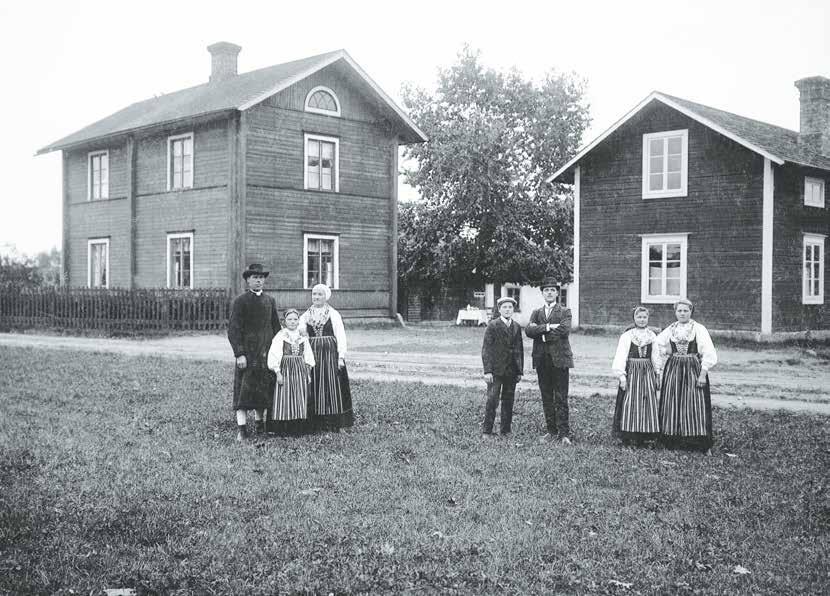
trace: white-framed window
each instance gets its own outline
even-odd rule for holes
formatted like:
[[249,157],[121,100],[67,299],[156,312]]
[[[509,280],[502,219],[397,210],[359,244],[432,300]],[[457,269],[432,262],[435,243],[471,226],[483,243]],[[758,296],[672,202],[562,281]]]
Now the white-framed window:
[[804,205],[823,208],[825,205],[825,183],[823,179],[805,177],[804,182]]
[[680,130],[643,134],[642,181],[642,198],[687,197],[688,165],[688,130]]
[[87,268],[88,278],[88,287],[93,288],[108,288],[110,283],[110,238],[93,238],[88,240],[88,264]]
[[88,154],[88,200],[94,200],[105,199],[109,197],[109,151],[94,151]]
[[317,86],[310,90],[306,97],[305,104],[305,111],[332,116],[340,116],[341,114],[339,101],[334,91],[327,87],[323,86]]
[[304,154],[305,180],[304,189],[339,192],[339,139],[335,137],[329,137],[305,133],[304,138],[305,149]]
[[564,284],[559,287],[559,292],[558,299],[559,303],[562,308],[568,308],[569,284]]
[[335,290],[339,287],[339,237],[335,235],[328,235],[305,233],[304,238],[304,246],[303,250],[304,258],[304,288],[309,289],[315,285],[321,283]]
[[508,284],[503,284],[501,293],[502,297],[508,297],[513,298],[516,302],[516,306],[515,308],[516,312],[519,312],[521,307],[521,286],[517,284],[513,283],[506,283]]
[[167,233],[166,265],[168,288],[194,288],[194,235],[192,231],[185,233]]
[[194,140],[193,132],[168,137],[167,178],[167,190],[176,190],[188,188],[192,188],[194,179],[193,170]]
[[805,233],[803,239],[803,283],[802,304],[824,304],[824,253],[825,235]]
[[641,302],[646,303],[672,303],[678,299],[686,296],[687,288],[687,234],[656,234],[642,236]]

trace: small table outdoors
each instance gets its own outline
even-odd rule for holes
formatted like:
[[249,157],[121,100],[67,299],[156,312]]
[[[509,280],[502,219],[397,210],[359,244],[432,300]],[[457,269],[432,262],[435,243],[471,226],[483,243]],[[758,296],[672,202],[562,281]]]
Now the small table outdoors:
[[456,325],[460,325],[463,323],[471,323],[477,326],[482,325],[486,325],[488,321],[487,310],[483,309],[459,309],[456,321]]

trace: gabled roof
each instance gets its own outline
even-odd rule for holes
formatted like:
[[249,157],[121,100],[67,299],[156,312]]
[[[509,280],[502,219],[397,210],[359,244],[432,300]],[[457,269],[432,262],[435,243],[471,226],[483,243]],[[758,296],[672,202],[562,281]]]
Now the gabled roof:
[[235,110],[244,111],[293,84],[338,61],[343,60],[369,88],[382,109],[401,130],[402,141],[406,143],[424,142],[428,138],[407,115],[380,88],[354,61],[345,50],[338,50],[237,75],[222,81],[207,83],[135,103],[39,150],[37,154],[63,149],[99,138],[111,136],[188,118]]
[[660,102],[678,111],[756,153],[780,165],[789,162],[830,171],[830,156],[822,155],[798,142],[799,133],[782,127],[747,118],[728,112],[655,91],[599,136],[580,150],[576,155],[548,178],[547,182],[555,181],[567,173],[570,179],[570,172],[579,160],[636,114],[654,101]]

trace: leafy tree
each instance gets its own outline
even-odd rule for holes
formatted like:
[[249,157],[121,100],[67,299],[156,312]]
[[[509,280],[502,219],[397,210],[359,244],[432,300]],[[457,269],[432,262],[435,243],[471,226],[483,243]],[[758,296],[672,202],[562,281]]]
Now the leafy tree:
[[49,286],[59,286],[61,273],[61,251],[54,247],[49,251],[41,251],[34,257],[34,261],[39,272],[42,278],[42,285]]
[[0,289],[19,289],[39,287],[43,282],[42,276],[33,259],[23,256],[5,254],[0,256]]
[[428,143],[408,146],[404,156],[419,166],[405,171],[407,181],[419,191],[421,200],[400,206],[399,270],[404,281],[437,280],[460,282],[532,282],[550,274],[564,280],[570,279],[572,264],[572,198],[568,188],[546,184],[544,179],[575,153],[590,117],[583,97],[585,82],[572,74],[549,73],[540,84],[525,79],[516,69],[503,73],[481,66],[478,54],[465,47],[452,67],[440,70],[436,92],[430,94],[423,89],[404,86],[403,100],[412,118],[430,138]]

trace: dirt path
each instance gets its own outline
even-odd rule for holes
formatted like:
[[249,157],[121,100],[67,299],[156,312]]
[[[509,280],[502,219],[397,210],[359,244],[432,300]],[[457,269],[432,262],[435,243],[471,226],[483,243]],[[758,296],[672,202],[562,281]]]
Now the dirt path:
[[[830,367],[819,361],[803,361],[786,350],[757,352],[733,349],[727,351],[712,375],[713,404],[720,407],[743,407],[766,410],[782,410],[830,415]],[[443,346],[444,351],[396,351],[406,346],[409,338],[396,331],[381,332],[357,329],[350,333],[351,348],[349,354],[350,374],[353,378],[380,381],[422,382],[433,385],[449,384],[470,387],[483,387],[480,372],[480,358],[472,348],[450,352]],[[141,340],[74,337],[21,334],[0,334],[0,346],[93,351],[139,356],[149,356],[230,362],[232,358],[226,338],[220,335],[183,336]],[[572,373],[571,391],[575,396],[610,395],[616,391],[608,370],[607,353],[611,338],[581,338],[573,347],[580,365]],[[536,391],[536,375],[529,370],[520,387],[520,391]]]

